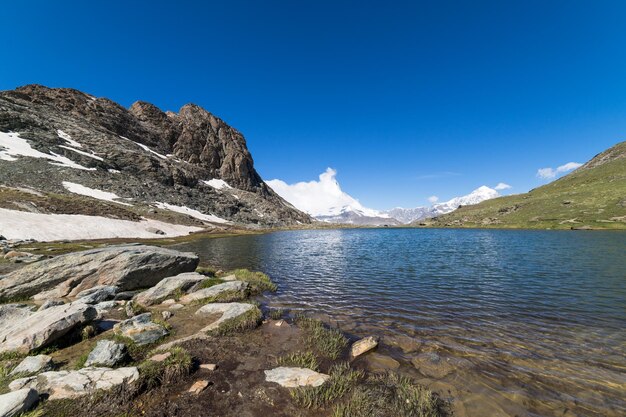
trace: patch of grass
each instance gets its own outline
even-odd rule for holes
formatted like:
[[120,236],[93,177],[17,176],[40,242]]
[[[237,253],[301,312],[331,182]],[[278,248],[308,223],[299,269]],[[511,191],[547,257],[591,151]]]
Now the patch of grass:
[[327,328],[320,320],[314,319],[301,315],[296,315],[296,324],[305,331],[308,345],[322,356],[330,359],[335,360],[340,356],[342,352],[348,345],[348,341],[339,329]]
[[200,266],[196,268],[195,272],[199,273],[200,274],[205,275],[209,277],[215,277],[216,275],[217,269],[213,267],[209,266]]
[[277,366],[298,367],[311,369],[315,371],[319,371],[319,364],[316,356],[310,350],[305,352],[297,352],[287,355],[279,357],[276,361]]
[[392,373],[381,375],[370,376],[365,382],[354,387],[347,401],[337,405],[333,412],[332,417],[362,417],[383,416],[406,417],[441,417],[449,415],[449,406],[441,399],[426,388],[414,384],[409,378]]
[[351,369],[348,363],[341,363],[333,366],[329,373],[330,377],[324,384],[317,387],[302,387],[294,389],[290,393],[292,398],[300,407],[309,408],[322,408],[327,406],[337,399],[341,398],[345,395],[364,379],[364,371]]
[[118,333],[113,333],[106,339],[119,343],[126,345],[128,353],[133,360],[136,361],[143,358],[150,351],[153,346],[151,345],[139,345],[132,339]]
[[210,334],[221,335],[225,335],[253,329],[258,326],[262,318],[262,313],[258,307],[254,307],[245,313],[239,316],[226,321],[217,329],[210,332]]
[[96,330],[94,326],[92,325],[87,325],[82,328],[81,333],[81,337],[83,341],[91,338],[95,336],[96,334]]
[[0,353],[0,362],[12,360],[20,360],[28,356],[28,353],[26,353],[15,351],[6,351],[8,352],[4,352]]
[[90,352],[85,352],[87,353],[83,353],[76,361],[74,365],[74,369],[77,370],[81,369],[84,367],[87,360]]
[[43,409],[38,407],[37,408],[20,414],[19,417],[44,417],[45,415],[45,413]]
[[173,328],[171,324],[162,319],[153,319],[152,322],[156,324],[160,325],[165,328],[168,332],[172,330]]
[[226,275],[234,274],[238,280],[247,282],[249,284],[250,288],[252,294],[259,294],[265,292],[265,291],[274,292],[278,289],[277,285],[272,281],[268,275],[261,272],[254,272],[247,269],[238,269],[231,271]]
[[[172,298],[176,301],[179,301],[185,294],[181,288],[176,288],[172,294],[171,297]],[[159,300],[159,302],[162,302],[164,300]]]
[[275,320],[279,320],[283,317],[284,313],[284,310],[279,308],[280,309],[273,309],[269,310],[268,314],[271,319]]
[[192,357],[186,350],[180,347],[174,347],[165,351],[160,351],[159,353],[169,352],[171,355],[163,361],[159,362],[147,360],[143,361],[138,367],[140,375],[140,384],[146,389],[151,389],[161,385],[175,382],[187,375],[191,372],[192,364]]
[[209,297],[195,301],[194,304],[202,304],[215,303],[219,302],[224,303],[239,301],[245,300],[248,296],[247,292],[243,291],[229,290],[230,291],[225,291],[214,296]]
[[131,300],[129,300],[126,304],[131,306],[129,307],[133,314],[132,316],[128,316],[126,317],[130,318],[134,316],[149,312],[149,311],[146,307]]
[[210,288],[211,287],[222,283],[226,281],[219,278],[212,277],[205,280],[200,283],[199,288],[200,289]]

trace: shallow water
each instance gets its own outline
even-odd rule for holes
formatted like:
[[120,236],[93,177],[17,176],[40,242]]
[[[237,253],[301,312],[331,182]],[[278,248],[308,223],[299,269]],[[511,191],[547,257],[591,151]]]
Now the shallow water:
[[383,337],[381,352],[400,361],[402,370],[446,396],[455,397],[456,416],[626,416],[626,233],[616,232],[396,229],[351,229],[276,232],[269,234],[197,241],[179,247],[199,253],[205,262],[225,268],[246,267],[267,272],[280,286],[277,293],[267,298],[272,306],[304,310],[331,318],[333,324],[356,336],[375,334]]

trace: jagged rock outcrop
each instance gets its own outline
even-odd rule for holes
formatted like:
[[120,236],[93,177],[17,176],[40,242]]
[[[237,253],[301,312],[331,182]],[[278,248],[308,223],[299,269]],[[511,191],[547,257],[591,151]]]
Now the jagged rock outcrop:
[[[138,101],[128,109],[106,98],[97,98],[73,89],[55,89],[37,85],[29,85],[0,93],[0,132],[16,132],[40,153],[38,157],[19,155],[0,155],[0,184],[13,187],[29,186],[51,198],[50,193],[71,195],[62,183],[67,181],[94,189],[115,193],[133,206],[134,211],[116,203],[105,203],[109,208],[98,207],[92,199],[92,204],[69,204],[63,200],[47,204],[39,202],[32,209],[46,213],[85,214],[109,214],[117,217],[137,220],[139,216],[181,216],[170,211],[165,213],[154,207],[156,202],[189,208],[237,223],[274,226],[310,222],[310,217],[289,205],[267,186],[256,171],[243,135],[220,119],[197,105],[187,104],[176,113],[162,111],[152,104]],[[72,160],[64,165],[47,159],[41,154]],[[20,210],[31,209],[26,201],[21,206],[4,203],[4,207]],[[185,219],[192,224],[202,224],[203,220],[195,217]]]

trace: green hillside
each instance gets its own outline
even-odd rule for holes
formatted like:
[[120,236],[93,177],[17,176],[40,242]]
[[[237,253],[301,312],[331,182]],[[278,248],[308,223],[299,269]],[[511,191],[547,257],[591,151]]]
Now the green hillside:
[[577,170],[547,185],[534,189],[527,193],[502,197],[485,201],[476,205],[462,207],[451,213],[430,220],[417,223],[413,226],[450,227],[510,228],[557,229],[585,228],[600,229],[626,229],[626,142],[622,142],[598,155]]

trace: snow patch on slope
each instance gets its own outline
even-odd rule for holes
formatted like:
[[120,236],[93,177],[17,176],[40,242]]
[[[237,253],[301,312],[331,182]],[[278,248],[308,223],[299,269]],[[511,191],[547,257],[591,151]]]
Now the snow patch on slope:
[[161,209],[168,210],[191,216],[200,220],[216,223],[230,223],[224,219],[214,215],[209,214],[205,214],[201,212],[191,208],[184,206],[179,206],[161,202],[154,202],[155,206]]
[[224,189],[224,188],[231,189],[232,187],[222,179],[212,179],[208,181],[204,180],[202,181],[203,183],[212,187],[219,190]]
[[74,152],[91,158],[100,161],[104,161],[104,159],[92,153],[90,153],[78,150],[68,146],[63,145],[59,145],[59,147],[69,150]]
[[107,192],[87,187],[80,184],[64,181],[62,184],[64,188],[73,193],[94,198],[100,200],[111,202],[128,206],[132,206],[133,205],[124,202],[116,201],[116,199],[122,198],[118,196],[115,193]]
[[72,139],[70,135],[61,130],[57,130],[57,133],[58,137],[66,141],[69,145],[73,147],[82,148],[82,145],[76,141]]
[[[174,224],[148,219],[138,222],[95,216],[60,214],[43,214],[19,211],[0,208],[0,229],[5,237],[9,239],[34,239],[39,241],[120,238],[155,238],[181,236],[201,230],[201,228]],[[158,235],[147,230],[151,228],[162,230],[166,235]]]
[[19,137],[19,133],[9,132],[8,133],[0,132],[0,160],[13,161],[17,160],[14,156],[23,156],[51,160],[50,164],[59,166],[92,171],[97,169],[95,168],[87,168],[63,156],[50,152],[50,154],[43,153],[31,147],[27,140]]

